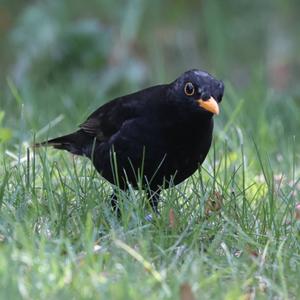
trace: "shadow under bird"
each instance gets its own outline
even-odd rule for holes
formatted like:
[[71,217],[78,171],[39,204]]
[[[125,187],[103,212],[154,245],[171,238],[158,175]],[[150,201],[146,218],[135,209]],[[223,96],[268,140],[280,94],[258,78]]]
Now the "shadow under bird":
[[[149,195],[149,199],[152,209],[157,212],[160,190],[167,183],[178,184],[193,174],[205,159],[211,145],[213,128],[213,115],[219,113],[219,104],[222,99],[224,91],[223,82],[216,79],[206,72],[194,69],[184,73],[172,83],[153,86],[134,93],[117,98],[103,105],[90,115],[85,122],[80,125],[78,130],[73,133],[36,144],[35,146],[52,146],[57,149],[67,150],[73,154],[89,157],[97,171],[108,181],[125,191],[130,183],[135,189],[140,182]],[[113,208],[119,212],[116,194],[112,194],[111,201]]]

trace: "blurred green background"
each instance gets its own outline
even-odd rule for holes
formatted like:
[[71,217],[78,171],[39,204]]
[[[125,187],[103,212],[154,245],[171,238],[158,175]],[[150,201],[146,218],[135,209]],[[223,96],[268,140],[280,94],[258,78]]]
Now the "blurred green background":
[[1,0],[0,9],[0,83],[1,89],[0,100],[2,140],[8,140],[12,144],[32,140],[33,134],[60,116],[64,116],[63,122],[55,126],[55,132],[48,131],[43,137],[72,130],[94,109],[111,98],[140,89],[147,86],[171,81],[187,69],[194,68],[204,69],[226,82],[226,92],[221,116],[217,121],[220,129],[233,124],[244,129],[248,136],[253,136],[271,152],[275,152],[278,143],[285,147],[287,139],[297,135],[300,119],[299,107],[300,95],[299,77],[300,73],[300,27],[298,23],[300,4],[299,0],[254,0],[166,1],[155,0],[151,1],[133,0],[121,1],[91,0],[87,2],[71,0],[28,1],[22,0]]

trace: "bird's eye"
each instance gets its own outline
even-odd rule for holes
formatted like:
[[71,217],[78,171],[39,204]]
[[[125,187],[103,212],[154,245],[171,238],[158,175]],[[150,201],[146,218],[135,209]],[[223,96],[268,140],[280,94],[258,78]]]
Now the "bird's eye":
[[184,91],[187,96],[191,96],[194,95],[195,90],[194,85],[190,82],[188,82],[185,84]]

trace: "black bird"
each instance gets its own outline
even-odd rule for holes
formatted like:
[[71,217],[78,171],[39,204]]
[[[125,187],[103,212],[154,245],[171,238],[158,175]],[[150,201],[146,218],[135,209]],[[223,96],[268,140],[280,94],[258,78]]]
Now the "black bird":
[[[216,79],[206,72],[194,69],[184,73],[172,83],[154,86],[128,95],[117,98],[103,105],[90,115],[85,122],[80,125],[78,130],[73,133],[36,144],[36,146],[52,146],[57,149],[67,150],[73,154],[89,157],[98,172],[109,182],[126,190],[130,183],[135,189],[141,181],[143,188],[147,190],[152,208],[157,211],[160,189],[170,182],[176,185],[192,175],[203,162],[211,146],[213,127],[213,115],[219,113],[218,103],[222,100],[224,89],[223,82]],[[111,201],[113,208],[118,210],[116,194],[112,195]]]

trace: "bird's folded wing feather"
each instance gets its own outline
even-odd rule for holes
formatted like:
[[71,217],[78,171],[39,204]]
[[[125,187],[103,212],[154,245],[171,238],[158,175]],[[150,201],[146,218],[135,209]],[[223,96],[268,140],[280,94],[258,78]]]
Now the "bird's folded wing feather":
[[79,126],[83,131],[90,135],[94,136],[99,142],[107,140],[114,134],[119,131],[125,121],[129,120],[137,116],[136,110],[134,109],[134,105],[130,105],[126,99],[122,98],[118,98],[102,106],[89,116],[86,121]]
[[142,114],[145,114],[147,103],[151,102],[155,99],[160,99],[162,93],[165,89],[166,85],[158,85],[140,91],[138,92],[121,97],[107,103],[99,108],[89,116],[85,122],[80,125],[81,130],[91,135],[101,142],[110,139],[111,136],[118,132],[124,123],[125,122],[138,117]]

